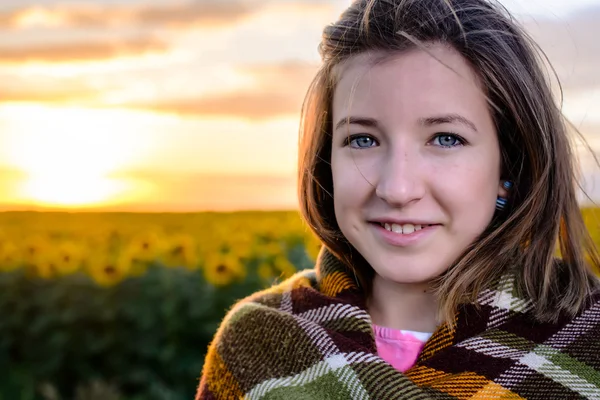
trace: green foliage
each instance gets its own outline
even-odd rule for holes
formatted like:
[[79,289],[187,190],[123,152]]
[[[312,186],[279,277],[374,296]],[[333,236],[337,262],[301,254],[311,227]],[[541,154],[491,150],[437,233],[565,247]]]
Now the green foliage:
[[[193,398],[207,347],[227,309],[238,299],[265,287],[267,283],[256,274],[257,260],[247,264],[248,274],[243,281],[217,288],[206,282],[202,271],[151,264],[143,276],[129,277],[115,286],[99,287],[87,274],[79,273],[53,279],[33,278],[22,269],[0,274],[0,371],[8,371],[0,375],[0,400],[60,400],[67,399],[86,400],[189,399]],[[310,266],[306,253],[294,247],[289,255],[297,267]]]

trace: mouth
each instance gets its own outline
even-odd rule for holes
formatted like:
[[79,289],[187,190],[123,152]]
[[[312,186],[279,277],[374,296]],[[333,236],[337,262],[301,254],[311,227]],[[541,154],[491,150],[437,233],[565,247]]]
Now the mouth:
[[408,235],[413,233],[427,228],[433,226],[440,225],[438,224],[418,224],[408,223],[398,224],[394,223],[374,222],[370,222],[381,227],[385,229],[390,232],[393,232],[399,234]]

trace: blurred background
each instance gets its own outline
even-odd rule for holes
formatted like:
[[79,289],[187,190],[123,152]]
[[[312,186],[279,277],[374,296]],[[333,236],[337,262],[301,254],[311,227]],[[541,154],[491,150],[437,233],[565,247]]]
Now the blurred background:
[[[322,29],[351,3],[347,0],[1,0],[0,5],[0,349],[0,399],[76,400],[193,399],[206,348],[228,307],[237,299],[312,266],[319,246],[297,213],[296,172],[299,113],[304,94],[320,63],[317,49]],[[586,138],[592,151],[578,141],[579,164],[587,197],[581,192],[581,202],[590,230],[600,243],[593,201],[600,199],[600,171],[593,161],[600,144],[600,0],[501,0],[545,51],[562,84],[564,113]]]

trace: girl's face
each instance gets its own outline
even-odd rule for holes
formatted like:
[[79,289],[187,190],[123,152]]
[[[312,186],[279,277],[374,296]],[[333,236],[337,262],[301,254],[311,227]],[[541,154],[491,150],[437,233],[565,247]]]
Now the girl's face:
[[458,53],[448,47],[436,46],[429,49],[440,61],[421,50],[413,50],[374,66],[370,65],[366,57],[353,59],[343,72],[334,94],[332,114],[334,127],[331,163],[333,179],[335,214],[342,233],[363,256],[381,278],[401,283],[426,282],[444,272],[483,231],[492,219],[497,195],[506,195],[500,180],[500,150],[494,123],[474,72]]

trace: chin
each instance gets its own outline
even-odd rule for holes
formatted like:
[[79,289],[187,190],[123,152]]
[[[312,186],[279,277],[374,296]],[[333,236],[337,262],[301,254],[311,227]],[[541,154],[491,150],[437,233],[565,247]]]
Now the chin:
[[385,273],[380,274],[384,279],[400,284],[419,284],[428,282],[435,278],[438,274],[428,274],[421,271],[403,271],[399,273],[395,271],[389,274]]
[[431,281],[443,273],[445,269],[442,265],[432,265],[425,260],[420,260],[413,256],[409,262],[399,259],[391,264],[388,258],[384,263],[382,259],[370,264],[376,274],[387,280],[399,283],[423,283]]

